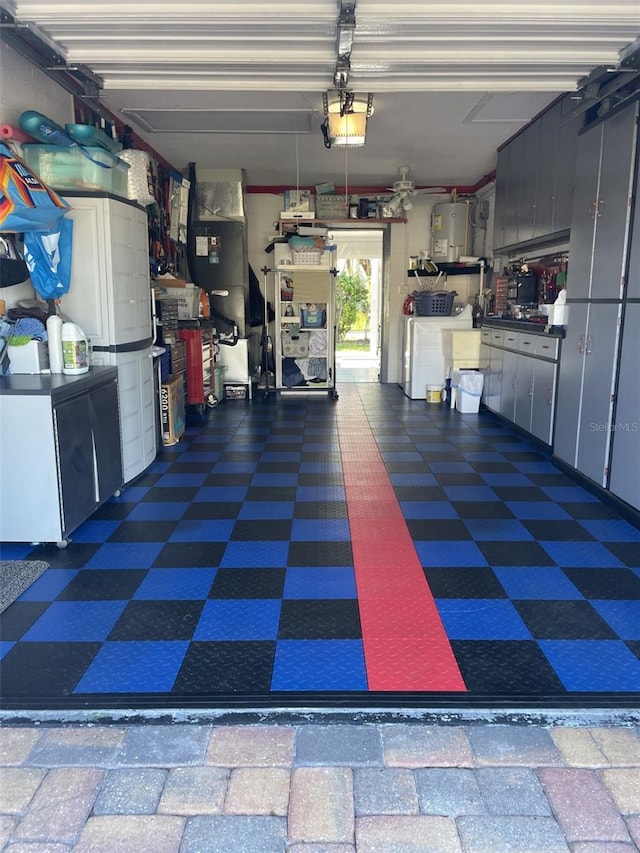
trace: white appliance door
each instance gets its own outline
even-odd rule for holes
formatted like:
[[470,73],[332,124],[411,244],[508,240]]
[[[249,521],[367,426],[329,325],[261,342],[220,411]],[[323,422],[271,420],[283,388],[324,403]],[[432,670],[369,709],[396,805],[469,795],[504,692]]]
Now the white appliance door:
[[155,392],[153,353],[151,346],[145,349],[128,352],[93,352],[93,363],[97,365],[109,365],[118,367],[118,388],[121,432],[123,476],[125,484],[141,474],[153,461],[157,455],[158,417]]

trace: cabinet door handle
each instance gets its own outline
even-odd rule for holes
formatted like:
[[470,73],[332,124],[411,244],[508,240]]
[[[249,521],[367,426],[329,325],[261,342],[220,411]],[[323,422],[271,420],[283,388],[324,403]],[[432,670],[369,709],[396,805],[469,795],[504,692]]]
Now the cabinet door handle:
[[553,389],[549,388],[547,390],[547,402],[549,406],[551,406],[553,401],[552,390]]
[[584,354],[585,350],[585,337],[584,333],[583,333],[579,336],[577,345],[578,353],[580,354]]
[[586,355],[588,355],[592,353],[591,345],[592,341],[591,337],[589,334],[586,338],[585,351]]
[[603,210],[604,200],[602,199],[598,199],[595,214],[596,217],[599,217],[603,215]]
[[534,384],[532,379],[529,383],[529,392],[528,392],[530,397],[533,397],[533,394]]
[[516,384],[517,380],[516,379],[516,375],[514,374],[511,381],[512,388],[515,390],[516,388]]

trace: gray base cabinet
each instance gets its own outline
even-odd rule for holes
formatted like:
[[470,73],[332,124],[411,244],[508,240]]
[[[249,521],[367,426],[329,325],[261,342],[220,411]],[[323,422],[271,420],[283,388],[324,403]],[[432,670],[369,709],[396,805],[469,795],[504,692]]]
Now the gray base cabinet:
[[640,364],[640,303],[629,303],[626,308],[619,372],[619,388],[623,390],[618,394],[616,411],[612,434],[612,450],[610,488],[611,492],[637,509],[640,509],[640,382],[638,378],[638,371]]
[[503,362],[500,401],[498,412],[504,417],[512,422],[516,422],[516,404],[517,370],[518,356],[517,352],[511,350],[505,349],[503,353]]
[[552,445],[557,381],[559,339],[542,333],[520,332],[509,329],[488,328],[481,331],[481,361],[485,379],[482,401],[487,408],[507,419],[548,445]]
[[3,486],[0,496],[0,540],[7,542],[55,542],[63,547],[72,532],[102,504],[121,489],[123,482],[116,368],[93,368],[88,374],[76,376],[24,375],[16,374],[0,379],[0,474]]
[[517,355],[515,374],[515,399],[514,422],[524,430],[531,431],[532,403],[534,391],[535,369],[535,360],[527,356]]
[[553,429],[556,394],[557,372],[557,364],[536,359],[534,366],[533,389],[531,400],[531,419],[529,431],[538,439],[549,445],[553,444]]
[[503,375],[503,350],[492,346],[490,354],[490,364],[488,377],[483,398],[487,406],[496,412],[500,412],[500,406],[501,390]]
[[567,338],[564,345],[559,380],[556,455],[600,486],[606,486],[608,477],[608,458],[611,439],[611,422],[614,390],[619,322],[621,307],[620,303],[576,303],[570,305]]

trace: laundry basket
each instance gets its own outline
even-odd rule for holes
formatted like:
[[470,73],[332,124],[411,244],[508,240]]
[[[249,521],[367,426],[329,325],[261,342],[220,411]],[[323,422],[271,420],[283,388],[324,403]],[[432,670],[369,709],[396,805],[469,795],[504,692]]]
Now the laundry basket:
[[307,250],[292,251],[292,259],[294,264],[301,265],[318,265],[321,263],[323,251],[322,249],[305,249]]
[[455,291],[419,291],[414,294],[414,309],[417,316],[447,316],[451,314],[454,299],[457,294]]

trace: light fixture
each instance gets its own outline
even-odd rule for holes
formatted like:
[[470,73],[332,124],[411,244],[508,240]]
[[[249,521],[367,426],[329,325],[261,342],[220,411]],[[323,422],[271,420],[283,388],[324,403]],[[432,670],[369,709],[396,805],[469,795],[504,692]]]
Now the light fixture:
[[356,95],[352,92],[344,90],[323,93],[323,101],[326,120],[326,132],[329,142],[328,147],[334,146],[343,147],[360,147],[365,144],[366,136],[367,120],[373,113],[373,95]]

